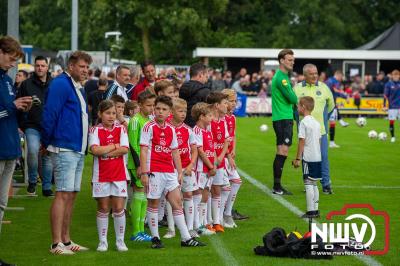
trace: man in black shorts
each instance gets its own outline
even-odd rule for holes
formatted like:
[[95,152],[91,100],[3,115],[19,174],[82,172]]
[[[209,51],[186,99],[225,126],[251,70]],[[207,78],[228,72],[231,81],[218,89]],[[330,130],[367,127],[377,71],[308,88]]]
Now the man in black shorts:
[[293,69],[294,61],[294,54],[292,50],[288,49],[284,49],[278,53],[279,68],[272,79],[272,86],[271,90],[272,98],[272,115],[273,127],[276,135],[277,151],[274,161],[273,166],[274,181],[273,192],[274,194],[283,195],[291,195],[292,193],[283,188],[281,184],[281,178],[284,165],[288,154],[289,148],[292,144],[293,128],[293,107],[297,102],[297,97],[293,90],[290,82],[289,73]]

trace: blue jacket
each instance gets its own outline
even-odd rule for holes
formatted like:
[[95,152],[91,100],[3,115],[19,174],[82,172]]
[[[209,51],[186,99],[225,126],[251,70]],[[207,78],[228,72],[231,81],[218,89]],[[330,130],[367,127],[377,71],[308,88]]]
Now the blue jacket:
[[75,88],[70,77],[66,73],[62,73],[51,82],[47,92],[42,118],[42,131],[41,138],[42,144],[46,147],[50,145],[61,148],[69,149],[77,152],[81,152],[82,142],[82,118],[80,101]]
[[17,116],[17,110],[14,104],[15,96],[13,85],[11,78],[6,74],[6,71],[0,69],[0,160],[10,160],[15,159],[21,156],[21,148],[20,139],[18,131]]

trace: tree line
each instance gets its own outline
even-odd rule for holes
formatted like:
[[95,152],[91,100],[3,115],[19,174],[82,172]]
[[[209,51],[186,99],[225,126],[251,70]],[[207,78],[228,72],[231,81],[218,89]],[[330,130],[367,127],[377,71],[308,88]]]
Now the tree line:
[[[80,0],[79,5],[79,48],[85,50],[103,50],[112,47],[113,58],[119,56],[126,59],[140,61],[146,58],[152,59],[161,64],[189,64],[194,61],[192,51],[197,47],[277,48],[289,47],[294,48],[350,49],[355,48],[371,40],[396,22],[400,17],[400,12],[397,1],[385,0],[338,0],[334,1],[302,0],[293,1],[289,0],[274,1],[270,0],[137,0],[98,0],[86,1]],[[31,44],[35,47],[53,51],[70,49],[71,25],[71,0],[20,0],[20,39],[22,44]],[[7,14],[7,1],[3,0],[0,4],[0,34],[6,34]],[[117,47],[112,39],[105,41],[104,32],[117,30],[122,32],[121,44]]]

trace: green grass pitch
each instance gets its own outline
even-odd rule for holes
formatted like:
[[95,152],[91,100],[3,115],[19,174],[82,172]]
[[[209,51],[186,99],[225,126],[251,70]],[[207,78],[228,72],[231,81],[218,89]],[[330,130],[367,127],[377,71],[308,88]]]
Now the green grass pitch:
[[[101,253],[95,251],[98,243],[96,225],[96,203],[91,197],[90,181],[91,177],[91,158],[88,156],[83,176],[82,191],[78,196],[75,206],[71,231],[73,240],[90,248],[90,252],[80,253],[73,256],[53,256],[48,252],[51,241],[49,223],[49,208],[52,201],[41,196],[34,198],[20,198],[10,199],[9,207],[25,207],[25,211],[7,211],[4,220],[12,220],[11,224],[3,225],[0,241],[0,259],[20,265],[113,265],[133,264],[146,265],[309,265],[366,265],[352,256],[341,256],[329,261],[316,261],[274,258],[255,256],[252,248],[262,243],[262,235],[278,225],[288,231],[295,230],[304,233],[309,228],[306,223],[261,190],[244,179],[235,207],[241,212],[250,216],[250,220],[237,222],[239,228],[232,230],[227,229],[225,234],[201,239],[209,245],[202,248],[180,248],[179,237],[164,241],[166,248],[162,250],[151,250],[148,243],[135,243],[128,241],[131,231],[130,218],[127,219],[126,241],[129,251],[125,253],[115,251],[112,219],[109,225],[109,252]],[[390,249],[388,254],[381,256],[374,256],[373,259],[384,265],[399,265],[399,236],[400,226],[399,219],[400,185],[400,141],[393,143],[367,139],[367,132],[371,129],[388,132],[388,122],[383,119],[368,119],[368,124],[363,128],[356,127],[354,118],[349,118],[350,126],[346,128],[338,127],[336,131],[336,143],[342,147],[329,150],[332,184],[335,193],[331,195],[320,194],[321,223],[325,220],[325,216],[329,211],[341,209],[345,203],[371,203],[375,209],[387,211],[390,216]],[[275,137],[270,118],[242,118],[238,120],[237,145],[237,165],[252,177],[271,188],[272,182],[272,163],[275,153]],[[305,210],[305,201],[300,170],[293,169],[290,162],[294,158],[297,142],[292,147],[283,174],[283,184],[295,195],[283,197],[301,210]],[[383,222],[377,219],[377,236],[373,247],[378,248],[383,246],[383,237],[380,233],[383,228]],[[270,129],[264,133],[259,131],[260,124],[267,124]],[[396,130],[400,135],[400,128],[396,123]],[[25,194],[25,188],[18,193]],[[166,231],[162,227],[160,235]]]

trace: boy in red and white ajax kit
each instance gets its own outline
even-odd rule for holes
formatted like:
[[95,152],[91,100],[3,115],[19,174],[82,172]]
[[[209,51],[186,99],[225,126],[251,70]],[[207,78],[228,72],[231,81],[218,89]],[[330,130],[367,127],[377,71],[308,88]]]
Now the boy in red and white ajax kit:
[[236,137],[236,119],[233,113],[236,107],[237,99],[236,92],[232,89],[225,89],[221,92],[228,96],[228,104],[227,113],[225,119],[229,135],[229,143],[227,155],[225,159],[225,166],[230,184],[230,189],[228,197],[226,202],[223,216],[224,222],[224,226],[227,228],[232,228],[237,227],[232,217],[232,209],[238,192],[242,183],[241,179],[236,169],[235,159]]
[[[226,189],[222,191],[222,187],[229,185],[229,182],[226,175],[225,166],[225,157],[228,151],[229,137],[225,120],[224,118],[227,112],[228,102],[228,96],[223,94],[220,92],[211,92],[207,98],[207,103],[210,104],[213,112],[213,119],[211,122],[210,127],[213,137],[214,148],[217,156],[215,161],[216,173],[213,179],[211,190],[212,199],[211,202],[211,206],[213,223],[213,227],[216,232],[224,232],[224,229],[222,225],[223,220],[221,209],[225,207],[223,201],[221,198],[223,192],[225,195],[224,199],[226,199],[229,193]],[[228,158],[231,158],[228,153]]]
[[[197,161],[197,145],[193,130],[184,123],[187,113],[187,104],[185,100],[178,98],[173,100],[173,107],[172,112],[173,118],[170,122],[175,129],[178,143],[178,147],[183,171],[183,177],[181,189],[183,193],[184,202],[183,203],[186,222],[189,232],[192,237],[200,237],[194,229],[194,218],[198,216],[197,208],[202,196],[196,198],[194,202],[193,192],[198,190],[198,187],[195,174],[193,170]],[[198,218],[197,220],[197,226],[198,224]]]
[[200,235],[210,235],[215,234],[215,230],[207,223],[207,205],[213,177],[216,173],[216,168],[214,165],[216,158],[212,133],[208,129],[213,118],[211,107],[205,103],[201,102],[194,105],[191,111],[191,115],[196,124],[193,130],[195,134],[197,144],[198,156],[196,166],[196,173],[198,190],[193,192],[193,196],[194,200],[198,198],[202,201],[198,205],[198,221],[196,225],[196,222],[197,217],[194,218],[194,226]]
[[107,251],[108,247],[107,236],[109,211],[112,209],[114,221],[114,226],[116,238],[116,246],[118,251],[127,251],[128,249],[124,242],[124,237],[126,220],[124,210],[125,200],[127,196],[127,181],[128,173],[126,167],[126,162],[124,156],[128,151],[129,147],[128,136],[125,127],[116,122],[116,111],[115,104],[109,100],[104,100],[99,105],[99,116],[101,123],[91,129],[89,135],[89,148],[93,156],[93,176],[92,180],[93,196],[97,201],[97,224],[99,239],[99,244],[97,250],[102,252]]
[[148,201],[148,205],[147,218],[152,237],[152,248],[162,248],[164,247],[160,239],[158,229],[158,208],[159,200],[163,192],[167,191],[166,197],[172,207],[173,211],[174,221],[180,232],[181,236],[181,246],[187,247],[196,246],[203,246],[206,245],[193,238],[190,235],[185,222],[185,218],[183,213],[178,181],[182,181],[182,169],[176,134],[174,128],[166,122],[167,117],[169,116],[173,105],[170,97],[166,96],[157,96],[155,103],[155,116],[154,120],[149,122],[143,127],[140,142],[141,148],[140,152],[141,170],[141,181],[146,190]]

